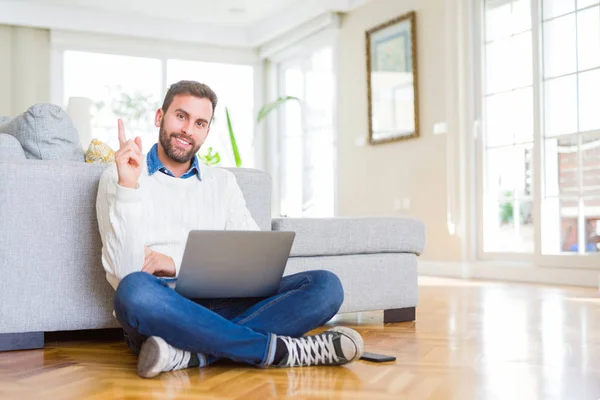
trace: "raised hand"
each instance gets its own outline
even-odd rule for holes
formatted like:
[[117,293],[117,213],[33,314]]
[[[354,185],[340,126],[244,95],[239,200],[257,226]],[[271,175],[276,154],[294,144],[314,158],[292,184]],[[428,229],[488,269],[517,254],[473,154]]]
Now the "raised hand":
[[127,140],[126,138],[124,126],[122,119],[118,119],[118,135],[120,146],[119,150],[115,154],[115,158],[118,174],[118,182],[120,186],[137,189],[142,166],[142,145],[140,137],[136,137],[135,140]]

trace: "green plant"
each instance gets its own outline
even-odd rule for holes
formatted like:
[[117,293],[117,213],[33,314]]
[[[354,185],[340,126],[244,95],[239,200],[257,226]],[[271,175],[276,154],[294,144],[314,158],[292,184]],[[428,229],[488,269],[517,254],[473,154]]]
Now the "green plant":
[[213,148],[209,147],[206,154],[202,156],[199,152],[197,155],[199,161],[208,166],[218,164],[221,160],[220,156],[218,152],[213,153]]
[[230,141],[232,146],[232,150],[234,155],[234,158],[236,163],[236,167],[241,167],[242,163],[241,158],[237,144],[230,117],[229,111],[227,107],[225,107],[225,110],[227,123],[229,134]]
[[[501,224],[505,224],[513,222],[513,205],[512,201],[507,201],[500,204],[499,207],[499,216]],[[504,194],[505,199],[510,199],[512,196],[512,191],[506,191]]]
[[513,220],[513,206],[512,202],[508,202],[500,204],[500,222],[503,224],[507,224],[512,222]]
[[274,101],[262,106],[257,115],[257,123],[259,123],[268,116],[270,112],[276,109],[287,101],[292,100],[300,101],[299,98],[292,96],[282,96],[284,97],[279,97]]
[[[504,202],[499,204],[499,218],[501,224],[510,224],[514,222],[514,208],[513,191],[506,191],[504,194]],[[531,203],[524,200],[518,201],[519,211],[519,215],[517,216],[520,224],[531,224]]]

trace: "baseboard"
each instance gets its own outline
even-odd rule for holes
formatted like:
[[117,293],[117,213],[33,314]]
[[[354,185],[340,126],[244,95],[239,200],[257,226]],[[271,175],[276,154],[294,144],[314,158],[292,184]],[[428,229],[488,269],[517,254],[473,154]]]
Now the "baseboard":
[[0,334],[0,352],[9,351],[39,349],[44,347],[44,332],[25,332],[21,333],[4,333]]
[[590,287],[600,287],[600,271],[594,270],[542,267],[526,263],[500,262],[450,262],[421,260],[418,265],[419,276],[425,276],[446,277],[466,279],[483,279],[559,285]]
[[104,328],[100,329],[77,330],[67,331],[61,331],[45,332],[45,344],[73,341],[94,341],[96,342],[113,341],[123,340],[123,332],[122,328]]

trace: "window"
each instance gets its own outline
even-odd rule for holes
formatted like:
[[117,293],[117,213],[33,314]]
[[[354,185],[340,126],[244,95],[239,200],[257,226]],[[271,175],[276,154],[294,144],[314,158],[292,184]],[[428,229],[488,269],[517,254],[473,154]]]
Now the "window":
[[314,51],[306,58],[293,60],[283,64],[280,69],[280,96],[294,96],[299,98],[301,102],[289,101],[284,105],[280,143],[281,164],[280,187],[280,214],[292,217],[319,217],[334,216],[335,147],[334,132],[334,83],[332,46],[325,46]]
[[161,105],[168,85],[183,79],[195,80],[208,84],[216,93],[219,99],[213,124],[207,140],[200,151],[200,155],[205,155],[210,147],[221,156],[220,166],[232,167],[236,165],[233,153],[225,115],[225,106],[229,111],[232,124],[243,167],[254,166],[254,67],[246,65],[204,62],[175,59],[138,57],[78,51],[65,51],[63,58],[63,100],[69,113],[75,121],[85,146],[95,137],[115,149],[119,147],[117,135],[117,118],[123,118],[127,137],[141,136],[144,154],[158,141],[158,129],[154,125],[154,114]]
[[531,12],[528,6],[529,0],[513,1],[487,1],[485,13],[486,19],[484,49],[486,66],[483,99],[485,120],[484,155],[485,165],[484,214],[483,219],[485,252],[513,252],[532,253],[534,247],[532,204],[532,152],[534,136],[533,127],[533,86]]
[[543,149],[542,248],[542,254],[553,254],[565,252],[598,252],[597,222],[600,217],[600,112],[600,22],[600,6],[598,1],[546,1],[542,8],[543,62],[542,90],[543,94],[543,123],[541,144]]
[[[589,255],[600,251],[600,112],[600,0],[484,0],[484,27],[482,36],[483,64],[482,117],[484,129],[481,145],[484,174],[484,186],[481,197],[483,213],[483,253],[534,253],[539,260],[551,260],[545,256],[574,254]],[[536,241],[535,232],[541,236]]]
[[153,124],[155,111],[160,107],[162,99],[162,68],[160,59],[71,51],[65,51],[64,56],[64,103],[78,126],[83,141],[89,143],[90,139],[96,138],[106,143],[114,149],[119,149],[117,133],[117,118],[123,118],[128,139],[141,136],[145,152],[157,141],[158,134]]

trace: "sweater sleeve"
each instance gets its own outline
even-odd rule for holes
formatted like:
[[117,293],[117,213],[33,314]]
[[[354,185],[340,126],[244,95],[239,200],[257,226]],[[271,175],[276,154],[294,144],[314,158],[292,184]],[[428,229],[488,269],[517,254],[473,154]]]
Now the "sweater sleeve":
[[178,277],[179,275],[180,270],[183,257],[183,254],[185,250],[185,246],[180,247],[182,248],[177,248],[173,249],[172,254],[169,255],[172,259],[175,265],[175,277]]
[[128,274],[142,269],[144,260],[144,246],[142,208],[140,188],[136,189],[125,188],[118,184],[118,173],[114,164],[102,173],[97,193],[96,208],[99,229],[103,246],[102,251],[102,264],[107,273],[114,276],[120,280]]
[[245,200],[234,175],[230,171],[227,175],[227,191],[228,195],[227,210],[227,220],[225,230],[251,230],[258,231],[261,229],[254,220],[246,205]]

